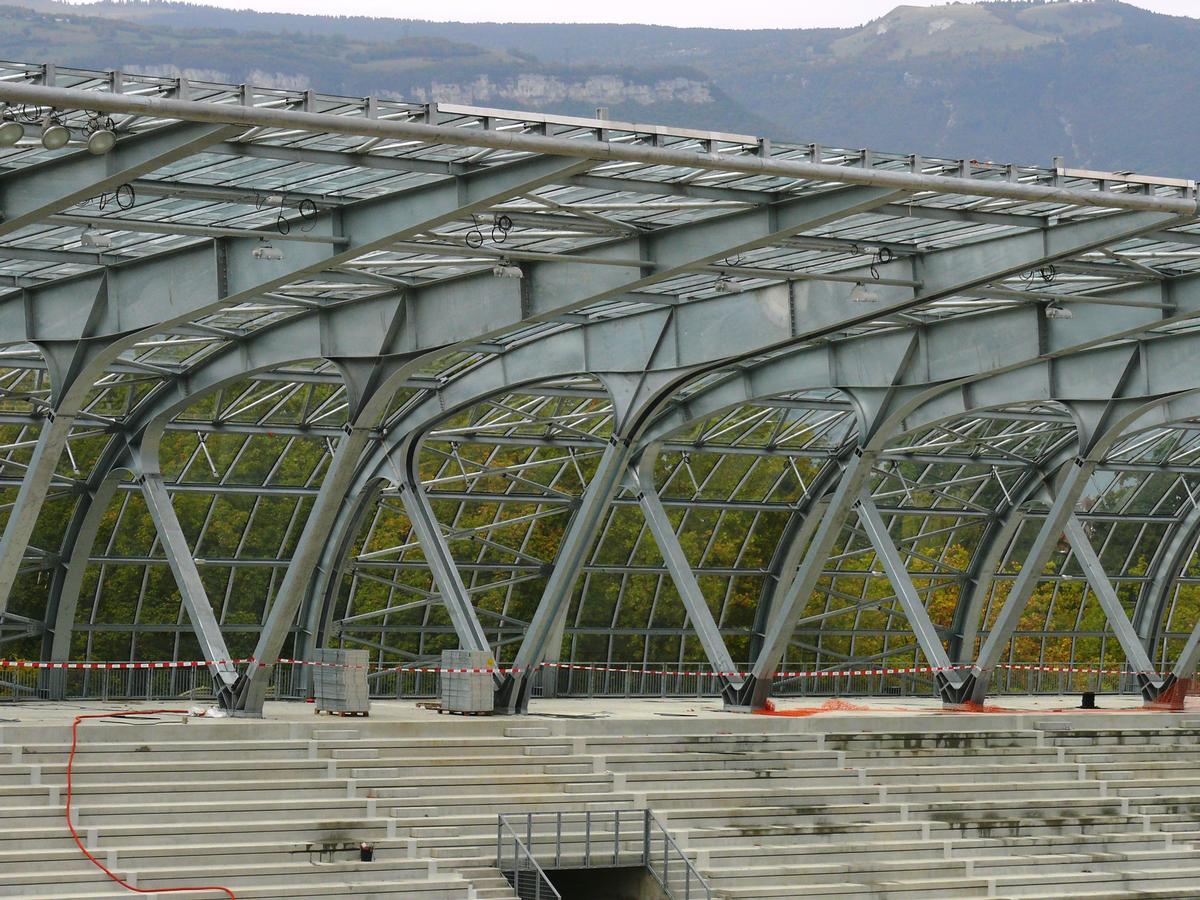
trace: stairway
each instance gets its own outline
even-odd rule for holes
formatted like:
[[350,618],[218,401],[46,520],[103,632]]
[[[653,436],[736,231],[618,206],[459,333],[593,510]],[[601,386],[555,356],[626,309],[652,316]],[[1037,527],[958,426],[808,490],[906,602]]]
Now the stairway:
[[[494,863],[497,813],[653,809],[722,898],[1078,898],[1185,897],[1200,883],[1200,742],[1200,728],[1130,716],[1121,727],[1091,728],[1079,716],[989,727],[986,719],[939,732],[895,731],[895,720],[878,720],[873,729],[799,730],[838,727],[838,719],[802,723],[735,716],[676,720],[435,720],[419,725],[366,720],[351,727],[237,720],[85,725],[74,769],[76,821],[100,859],[142,888],[226,884],[241,898],[411,898],[417,900],[516,898]],[[63,824],[68,728],[7,727],[0,742],[0,895],[28,900],[106,900],[130,896],[81,857]],[[583,864],[583,827],[570,816],[561,847],[564,866]],[[639,849],[599,825],[591,838],[632,857]],[[356,845],[365,839],[376,846],[374,862],[360,863]],[[220,900],[220,891],[187,896]]]

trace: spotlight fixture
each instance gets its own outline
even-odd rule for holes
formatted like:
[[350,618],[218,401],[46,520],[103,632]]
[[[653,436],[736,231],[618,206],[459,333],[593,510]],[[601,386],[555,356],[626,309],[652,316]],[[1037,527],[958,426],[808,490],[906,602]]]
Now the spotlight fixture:
[[722,274],[715,283],[714,290],[719,294],[730,294],[741,293],[744,289],[742,285],[726,276]]
[[80,238],[80,243],[82,247],[100,250],[110,249],[112,245],[112,237],[108,234],[95,231],[90,224],[85,229]]
[[24,136],[24,128],[19,122],[11,120],[0,121],[0,148],[11,147],[18,143]]
[[41,142],[43,147],[48,150],[56,150],[66,146],[70,139],[70,130],[54,119],[46,119],[41,134]]
[[881,298],[879,294],[861,282],[856,282],[850,294],[850,300],[859,303],[874,303],[879,302]]
[[116,143],[116,134],[111,130],[107,128],[101,128],[92,132],[87,139],[87,148],[90,153],[94,155],[102,155],[110,151]]
[[271,243],[264,241],[257,247],[252,252],[253,257],[258,260],[271,261],[279,261],[284,259],[284,255],[282,250],[274,247]]
[[519,279],[523,278],[523,270],[518,266],[513,264],[505,257],[501,257],[492,268],[492,273],[495,277],[500,278]]
[[1044,307],[1044,311],[1046,319],[1051,319],[1068,320],[1073,318],[1073,312],[1058,301],[1052,301]]

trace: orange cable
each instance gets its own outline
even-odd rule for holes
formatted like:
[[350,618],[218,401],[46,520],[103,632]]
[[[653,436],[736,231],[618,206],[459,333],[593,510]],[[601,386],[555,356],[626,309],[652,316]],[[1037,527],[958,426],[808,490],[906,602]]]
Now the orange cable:
[[66,821],[75,843],[83,854],[112,880],[127,890],[140,894],[149,894],[212,891],[224,892],[230,900],[237,900],[233,890],[223,886],[203,886],[143,889],[132,885],[110,870],[89,851],[81,840],[71,817],[72,791],[72,769],[77,746],[77,732],[80,722],[86,719],[109,718],[117,718],[140,715],[151,715],[171,713],[189,714],[189,710],[158,709],[160,710],[133,711],[80,715],[75,717],[72,727],[72,743],[67,768]]

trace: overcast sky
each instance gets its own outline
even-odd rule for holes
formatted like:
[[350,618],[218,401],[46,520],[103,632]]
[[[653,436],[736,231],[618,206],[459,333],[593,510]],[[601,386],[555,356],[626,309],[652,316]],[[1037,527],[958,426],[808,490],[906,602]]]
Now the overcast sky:
[[[747,3],[682,0],[606,0],[602,3],[556,0],[462,0],[438,4],[408,0],[342,0],[333,9],[327,0],[194,0],[200,3],[236,8],[329,15],[335,13],[466,22],[610,22],[729,28],[853,27],[882,15],[901,3],[928,6],[944,5],[945,0],[800,0]],[[1133,5],[1169,14],[1200,17],[1200,0],[1132,0]]]

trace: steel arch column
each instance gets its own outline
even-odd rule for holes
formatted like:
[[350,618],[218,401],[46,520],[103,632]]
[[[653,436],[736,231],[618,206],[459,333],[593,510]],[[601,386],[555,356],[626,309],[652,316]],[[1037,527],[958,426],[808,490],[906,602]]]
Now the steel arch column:
[[762,649],[754,662],[751,674],[737,693],[733,706],[761,710],[765,705],[779,665],[783,659],[796,624],[820,578],[826,561],[845,524],[846,517],[859,498],[870,477],[872,468],[878,458],[878,450],[858,445],[848,460],[826,509],[815,530],[799,570],[773,612],[763,639]]
[[335,606],[349,556],[359,533],[367,511],[377,502],[385,484],[385,480],[375,478],[360,487],[357,481],[352,490],[354,502],[342,506],[322,552],[321,559],[315,570],[307,595],[303,617],[305,625],[301,632],[297,658],[307,658],[313,650],[322,647],[331,634]]

